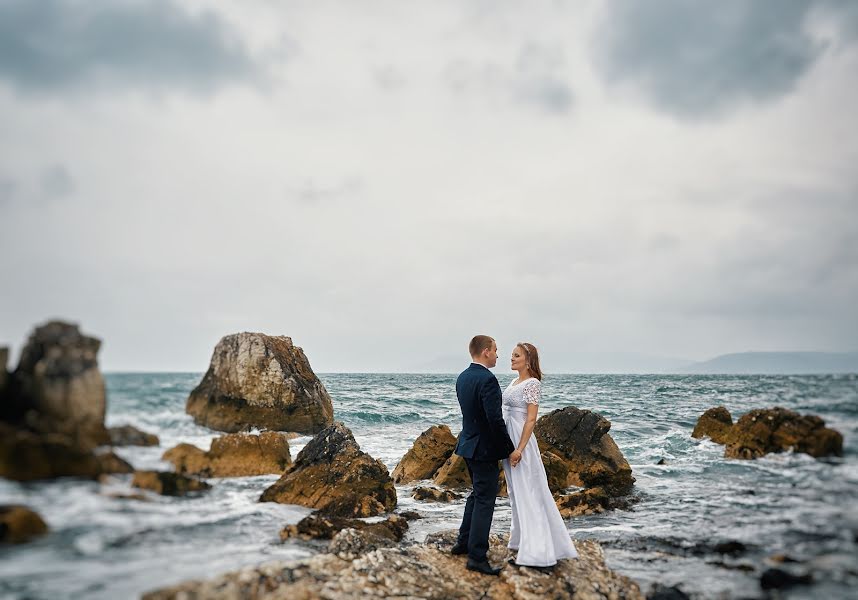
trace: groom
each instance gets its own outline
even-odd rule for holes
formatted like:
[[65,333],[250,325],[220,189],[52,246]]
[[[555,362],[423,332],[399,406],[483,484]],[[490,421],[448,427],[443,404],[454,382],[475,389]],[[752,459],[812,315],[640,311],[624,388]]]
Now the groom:
[[502,393],[496,377],[488,370],[497,363],[497,347],[494,339],[488,336],[478,335],[471,340],[469,347],[472,363],[457,379],[456,391],[463,417],[463,426],[454,452],[465,459],[473,488],[466,502],[464,514],[457,541],[451,550],[453,554],[468,554],[467,569],[491,575],[499,575],[500,569],[493,569],[487,561],[488,539],[498,487],[499,470],[498,461],[507,457],[514,451],[515,447],[507,432],[502,413]]

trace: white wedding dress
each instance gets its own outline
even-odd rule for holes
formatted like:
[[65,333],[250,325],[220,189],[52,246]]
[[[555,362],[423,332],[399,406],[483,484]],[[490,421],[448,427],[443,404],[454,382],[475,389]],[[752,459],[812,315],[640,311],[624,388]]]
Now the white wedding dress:
[[[512,513],[510,536],[508,546],[512,550],[518,550],[516,565],[543,567],[554,565],[561,558],[576,558],[578,554],[549,489],[545,470],[535,435],[531,434],[518,465],[513,469],[506,458],[502,462],[506,479]],[[533,377],[519,383],[512,381],[503,393],[503,415],[510,438],[518,446],[526,419],[528,404],[538,404],[541,397],[541,382]]]

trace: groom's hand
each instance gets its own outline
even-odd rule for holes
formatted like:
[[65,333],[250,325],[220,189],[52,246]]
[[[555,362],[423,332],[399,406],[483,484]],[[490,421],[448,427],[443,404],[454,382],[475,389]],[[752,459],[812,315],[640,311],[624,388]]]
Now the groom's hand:
[[522,452],[516,449],[509,456],[509,460],[510,464],[513,468],[517,466],[521,460],[522,456]]

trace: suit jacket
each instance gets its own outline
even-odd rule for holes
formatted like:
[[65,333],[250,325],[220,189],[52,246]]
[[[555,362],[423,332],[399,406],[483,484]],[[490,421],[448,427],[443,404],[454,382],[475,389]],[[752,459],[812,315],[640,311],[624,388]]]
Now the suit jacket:
[[463,415],[463,423],[455,451],[457,455],[474,460],[495,461],[507,458],[516,448],[508,434],[502,414],[502,393],[496,377],[483,365],[473,363],[459,375],[456,384],[457,397]]

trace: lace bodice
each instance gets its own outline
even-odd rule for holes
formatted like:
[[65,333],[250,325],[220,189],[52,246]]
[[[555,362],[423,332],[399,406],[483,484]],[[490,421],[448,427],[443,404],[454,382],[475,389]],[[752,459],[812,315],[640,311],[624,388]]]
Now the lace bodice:
[[503,392],[503,405],[521,407],[525,407],[529,404],[539,404],[541,397],[541,382],[535,378],[531,378],[516,384],[514,379]]

